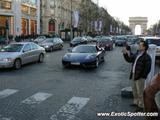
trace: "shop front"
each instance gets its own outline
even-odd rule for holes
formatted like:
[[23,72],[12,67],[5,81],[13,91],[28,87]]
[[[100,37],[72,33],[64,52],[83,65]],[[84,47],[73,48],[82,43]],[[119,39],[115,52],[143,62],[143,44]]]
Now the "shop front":
[[9,35],[13,35],[13,17],[11,16],[0,16],[0,36],[6,36],[6,32],[8,31]]

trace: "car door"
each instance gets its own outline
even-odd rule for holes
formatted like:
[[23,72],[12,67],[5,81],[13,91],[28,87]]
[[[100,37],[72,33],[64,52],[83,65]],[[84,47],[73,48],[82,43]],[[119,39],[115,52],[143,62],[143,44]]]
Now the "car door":
[[31,52],[32,56],[32,60],[34,61],[37,61],[39,59],[40,51],[41,50],[39,50],[37,45],[33,43],[31,43],[31,47],[32,51],[31,49],[32,54]]
[[54,41],[55,49],[58,49],[59,48],[58,39],[59,38],[54,38]]
[[31,49],[32,51],[31,46],[30,44],[26,44],[23,49],[22,52],[23,52],[22,59],[23,64],[24,64],[28,63],[32,61],[32,53]]

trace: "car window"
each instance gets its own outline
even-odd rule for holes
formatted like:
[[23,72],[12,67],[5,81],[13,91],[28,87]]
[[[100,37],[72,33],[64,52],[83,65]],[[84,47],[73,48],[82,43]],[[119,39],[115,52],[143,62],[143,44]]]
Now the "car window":
[[35,44],[31,43],[32,50],[38,49],[38,46]]
[[24,47],[23,51],[26,52],[31,51],[31,45],[30,44],[26,44]]
[[23,44],[10,44],[6,46],[1,49],[0,48],[0,52],[20,52],[23,47]]

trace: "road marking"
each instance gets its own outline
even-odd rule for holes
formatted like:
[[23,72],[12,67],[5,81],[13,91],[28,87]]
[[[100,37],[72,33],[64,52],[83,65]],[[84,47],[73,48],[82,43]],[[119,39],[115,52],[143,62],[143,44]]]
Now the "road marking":
[[0,120],[11,120],[11,118],[2,117],[2,115],[0,115]]
[[67,120],[72,120],[74,119],[76,114],[79,113],[82,108],[86,105],[89,100],[89,98],[77,97],[72,97],[66,104],[59,109],[57,113],[52,115],[50,118],[52,120],[59,120],[57,119],[62,120],[60,119]]
[[0,99],[5,98],[11,95],[16,93],[17,91],[18,93],[18,90],[12,89],[7,89],[0,91]]
[[52,96],[52,94],[44,93],[39,92],[26,99],[22,101],[22,103],[29,104],[38,104]]

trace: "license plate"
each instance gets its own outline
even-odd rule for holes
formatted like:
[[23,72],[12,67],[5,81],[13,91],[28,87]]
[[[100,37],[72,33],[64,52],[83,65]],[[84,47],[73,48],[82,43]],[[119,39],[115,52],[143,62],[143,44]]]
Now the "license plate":
[[72,65],[80,65],[80,63],[76,62],[71,62]]

